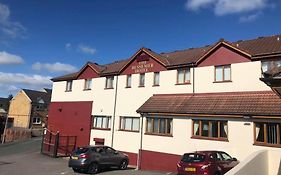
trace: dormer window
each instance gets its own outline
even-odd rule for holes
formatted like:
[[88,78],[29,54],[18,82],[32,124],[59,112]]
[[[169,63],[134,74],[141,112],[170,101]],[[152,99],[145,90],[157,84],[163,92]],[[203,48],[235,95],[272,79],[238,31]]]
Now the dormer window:
[[227,82],[231,81],[231,66],[229,65],[224,65],[222,66],[215,66],[215,82]]
[[66,82],[66,92],[68,92],[72,91],[72,82],[74,81],[70,80]]
[[91,90],[92,84],[92,79],[85,79],[84,90]]
[[113,87],[114,77],[112,76],[108,77],[106,77],[106,83],[105,88],[108,89],[113,89]]

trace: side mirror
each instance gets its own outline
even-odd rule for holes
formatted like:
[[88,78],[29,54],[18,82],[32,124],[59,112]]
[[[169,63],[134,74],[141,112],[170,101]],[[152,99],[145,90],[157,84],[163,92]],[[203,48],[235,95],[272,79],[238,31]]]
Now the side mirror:
[[237,161],[237,159],[236,158],[232,158],[233,161]]

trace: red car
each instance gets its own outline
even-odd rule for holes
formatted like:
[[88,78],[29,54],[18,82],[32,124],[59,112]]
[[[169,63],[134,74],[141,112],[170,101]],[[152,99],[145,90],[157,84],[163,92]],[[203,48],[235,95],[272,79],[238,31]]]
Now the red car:
[[228,154],[224,152],[220,151],[196,151],[198,152],[190,153],[185,153],[182,157],[182,158],[177,164],[178,175],[221,175],[225,173],[235,166],[240,162],[235,158],[233,158]]

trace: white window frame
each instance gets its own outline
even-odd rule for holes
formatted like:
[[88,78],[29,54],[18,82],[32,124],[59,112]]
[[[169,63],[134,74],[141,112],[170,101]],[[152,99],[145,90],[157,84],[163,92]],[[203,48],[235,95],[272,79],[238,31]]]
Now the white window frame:
[[105,89],[113,89],[114,87],[113,83],[114,85],[114,76],[109,76],[107,77],[106,78]]
[[66,90],[64,91],[68,92],[72,91],[73,80],[67,80],[66,83]]
[[92,86],[92,79],[85,79],[84,88],[84,90],[91,90]]
[[[140,118],[138,117],[134,117],[120,116],[120,126],[119,130],[124,131],[130,131],[139,132],[140,128]],[[129,122],[130,124],[129,126],[125,126],[129,123],[126,122]],[[135,129],[136,128],[138,129]]]
[[[215,73],[214,80],[215,78],[214,82],[230,82],[231,80],[231,66],[230,64],[228,65],[215,66]],[[226,69],[229,68],[229,79],[226,79]],[[218,74],[217,70],[219,69],[220,67],[222,70],[221,74]],[[220,79],[219,81],[217,76],[219,75],[222,77],[221,81]]]
[[111,116],[93,116],[93,123],[92,128],[95,129],[104,129],[109,130],[111,127]]
[[154,72],[153,81],[153,86],[160,86],[160,72]]
[[[190,68],[188,67],[184,68],[182,68],[177,70],[177,84],[188,84],[190,83],[190,79],[191,75],[190,72]],[[183,76],[182,82],[179,77],[180,77],[180,73],[182,72],[183,73],[182,77]]]
[[[42,122],[40,117],[33,117],[32,120],[32,124],[41,124]],[[36,121],[34,123],[34,118]]]

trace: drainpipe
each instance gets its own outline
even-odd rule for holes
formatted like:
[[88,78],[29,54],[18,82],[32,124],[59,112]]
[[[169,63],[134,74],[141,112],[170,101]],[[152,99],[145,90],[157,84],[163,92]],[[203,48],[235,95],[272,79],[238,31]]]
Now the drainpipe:
[[141,134],[140,143],[140,147],[138,156],[137,161],[137,170],[140,170],[141,168],[141,161],[142,155],[141,156],[142,152],[143,137],[143,114],[141,114]]
[[193,86],[193,96],[195,93],[195,68],[193,63],[192,65],[193,69],[192,67],[193,71],[193,84],[192,82]]
[[112,122],[113,120],[112,131],[112,136],[111,143],[111,147],[113,147],[114,136],[115,124],[115,119],[116,111],[117,97],[118,82],[118,74],[116,77],[116,84],[115,93],[114,106],[113,117]]

